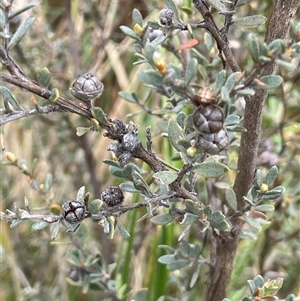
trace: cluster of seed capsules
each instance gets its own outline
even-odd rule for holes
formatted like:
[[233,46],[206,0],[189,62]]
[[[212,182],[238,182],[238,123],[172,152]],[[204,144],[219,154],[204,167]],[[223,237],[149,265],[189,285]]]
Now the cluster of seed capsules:
[[195,102],[199,104],[199,105],[194,112],[192,117],[193,121],[193,124],[197,134],[196,137],[195,147],[202,150],[207,153],[212,154],[217,154],[228,146],[229,142],[229,137],[226,129],[224,125],[224,119],[225,119],[223,110],[219,106],[215,104],[216,98],[214,91],[211,88],[205,87],[198,90],[194,98]]
[[[76,200],[71,200],[66,202],[65,202],[62,207],[62,215],[63,217],[68,223],[73,224],[77,224],[81,222],[86,216],[86,214],[88,210],[86,204],[80,201]],[[124,200],[124,195],[122,190],[118,187],[116,187],[110,186],[103,191],[101,195],[101,200],[109,207],[114,207],[120,205],[121,205]]]

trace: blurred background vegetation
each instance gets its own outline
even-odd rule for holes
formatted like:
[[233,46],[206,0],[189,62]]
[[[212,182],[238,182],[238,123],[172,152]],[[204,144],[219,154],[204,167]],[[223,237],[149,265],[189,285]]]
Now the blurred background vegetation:
[[[135,222],[146,212],[143,208],[125,214],[121,220],[131,234],[131,238],[125,241],[118,233],[110,242],[103,233],[103,229],[86,219],[74,236],[61,231],[55,241],[50,241],[50,228],[37,232],[31,231],[31,222],[24,222],[12,230],[4,221],[0,225],[0,277],[1,281],[0,300],[115,300],[109,294],[110,289],[117,292],[118,298],[126,300],[125,293],[129,292],[127,300],[143,288],[149,288],[152,301],[165,294],[180,300],[204,300],[207,274],[208,270],[201,270],[201,276],[194,288],[188,288],[193,269],[168,272],[165,266],[157,262],[157,258],[166,252],[157,245],[176,246],[181,229],[179,225],[171,224],[166,227],[156,226],[147,219],[139,223]],[[91,0],[87,1],[65,0],[43,0],[40,5],[16,19],[14,26],[18,26],[26,15],[33,14],[36,19],[31,29],[21,43],[14,48],[12,55],[29,78],[35,78],[38,68],[47,67],[52,75],[52,85],[60,90],[61,94],[70,95],[68,90],[72,82],[79,74],[88,71],[99,77],[105,85],[105,91],[96,104],[102,107],[109,117],[139,123],[141,134],[149,124],[156,134],[153,140],[156,154],[168,161],[174,155],[168,142],[160,136],[159,129],[155,126],[159,119],[145,113],[128,117],[127,114],[141,110],[134,104],[130,104],[119,97],[118,92],[122,90],[144,95],[147,90],[137,78],[137,71],[144,66],[133,66],[134,59],[132,41],[119,30],[120,25],[133,26],[131,16],[133,8],[137,8],[147,20],[158,20],[159,12],[164,6],[163,1],[137,0]],[[237,254],[228,296],[233,300],[237,300],[247,293],[246,280],[260,274],[267,278],[285,277],[280,296],[285,296],[290,293],[299,294],[299,283],[300,267],[299,260],[300,146],[300,70],[298,65],[291,73],[279,68],[278,72],[284,79],[284,85],[270,93],[266,105],[258,166],[263,169],[277,164],[280,172],[276,185],[283,185],[286,189],[284,196],[276,201],[276,209],[269,226],[261,231],[257,240],[242,240]],[[113,178],[101,160],[111,158],[111,154],[106,151],[110,141],[99,133],[91,132],[81,137],[75,135],[76,126],[83,126],[88,122],[75,115],[55,113],[50,115],[25,118],[8,124],[4,126],[5,151],[13,152],[19,160],[26,159],[34,179],[40,184],[44,183],[48,174],[52,174],[53,182],[51,193],[46,196],[31,188],[25,176],[17,168],[1,166],[1,194],[0,211],[24,206],[24,196],[28,198],[31,209],[35,212],[53,211],[65,201],[75,198],[78,188],[84,185],[94,198],[99,198],[102,190],[108,186],[120,184],[119,180]],[[85,292],[66,280],[76,256],[82,266],[87,258],[93,257],[101,253],[101,266],[107,279],[105,289]],[[230,32],[230,40],[236,57],[243,70],[250,71],[253,64],[248,55],[247,32],[235,27]],[[240,16],[255,14],[269,16],[273,0],[259,1],[254,0],[239,11]],[[209,250],[205,237],[195,227],[185,238],[188,242],[201,245],[208,254]],[[15,87],[9,87],[24,108],[32,107],[30,94]],[[151,108],[160,107],[163,100],[153,92],[149,101]],[[263,41],[267,24],[254,29]],[[124,199],[126,203],[137,202],[139,197],[127,194]],[[204,41],[204,30],[199,30],[196,38],[200,41],[199,52]],[[207,55],[207,60],[212,62],[217,50],[213,48]],[[206,77],[215,76],[213,69],[208,68],[203,71]],[[15,1],[15,5],[21,7],[31,1]],[[190,18],[195,21],[200,16],[194,11]],[[191,1],[183,0],[183,6],[192,7]],[[204,195],[207,183],[199,183]],[[5,161],[5,152],[1,152],[1,160]]]

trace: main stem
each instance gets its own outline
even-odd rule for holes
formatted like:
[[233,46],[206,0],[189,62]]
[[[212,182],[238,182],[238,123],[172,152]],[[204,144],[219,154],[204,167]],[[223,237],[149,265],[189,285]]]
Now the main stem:
[[[256,92],[254,96],[247,99],[245,108],[244,125],[247,130],[241,137],[241,144],[239,154],[237,174],[233,188],[236,194],[238,203],[238,210],[242,209],[245,205],[242,197],[246,195],[252,183],[255,173],[256,161],[262,122],[262,112],[264,104],[268,94],[267,91],[261,90]],[[211,258],[212,268],[207,300],[212,301],[220,301],[226,297],[226,290],[229,283],[239,239],[242,224],[240,220],[236,218],[233,222],[234,233],[222,233],[219,235],[214,235],[212,242]],[[275,1],[265,40],[268,43],[276,39],[284,39],[289,31],[290,22],[300,4],[300,0],[292,0],[288,2],[283,0]],[[269,75],[275,72],[276,64],[272,63],[264,69],[264,75]]]

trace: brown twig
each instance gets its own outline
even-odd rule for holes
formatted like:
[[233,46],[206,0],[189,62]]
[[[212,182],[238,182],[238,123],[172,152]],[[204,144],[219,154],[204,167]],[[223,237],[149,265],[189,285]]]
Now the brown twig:
[[204,19],[206,27],[206,28],[212,35],[215,40],[216,40],[218,48],[221,52],[221,59],[224,60],[223,56],[222,58],[222,54],[223,52],[225,58],[233,72],[237,72],[241,70],[228,44],[227,37],[226,35],[224,36],[217,26],[211,13],[203,0],[193,0],[194,5],[196,8],[201,14]]

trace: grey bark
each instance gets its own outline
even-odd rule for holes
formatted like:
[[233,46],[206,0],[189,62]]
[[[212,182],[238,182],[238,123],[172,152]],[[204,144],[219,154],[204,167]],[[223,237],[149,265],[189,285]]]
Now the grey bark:
[[[242,198],[246,195],[252,183],[254,177],[256,164],[257,152],[260,137],[262,121],[262,112],[264,104],[268,94],[266,90],[258,90],[254,96],[247,99],[246,102],[244,125],[247,131],[242,134],[239,155],[237,175],[233,188],[236,194],[238,202],[238,210],[245,208],[245,203]],[[212,301],[220,301],[226,297],[226,290],[228,286],[233,266],[233,262],[237,249],[242,222],[238,219],[232,221],[235,229],[235,233],[227,234],[215,235],[213,240],[211,253],[212,271],[207,300]],[[300,0],[294,0],[290,1],[282,0],[276,0],[274,5],[265,39],[267,44],[276,39],[284,39],[289,31],[290,26],[290,22],[300,5]],[[276,64],[272,63],[265,68],[264,75],[269,75],[275,72]]]

